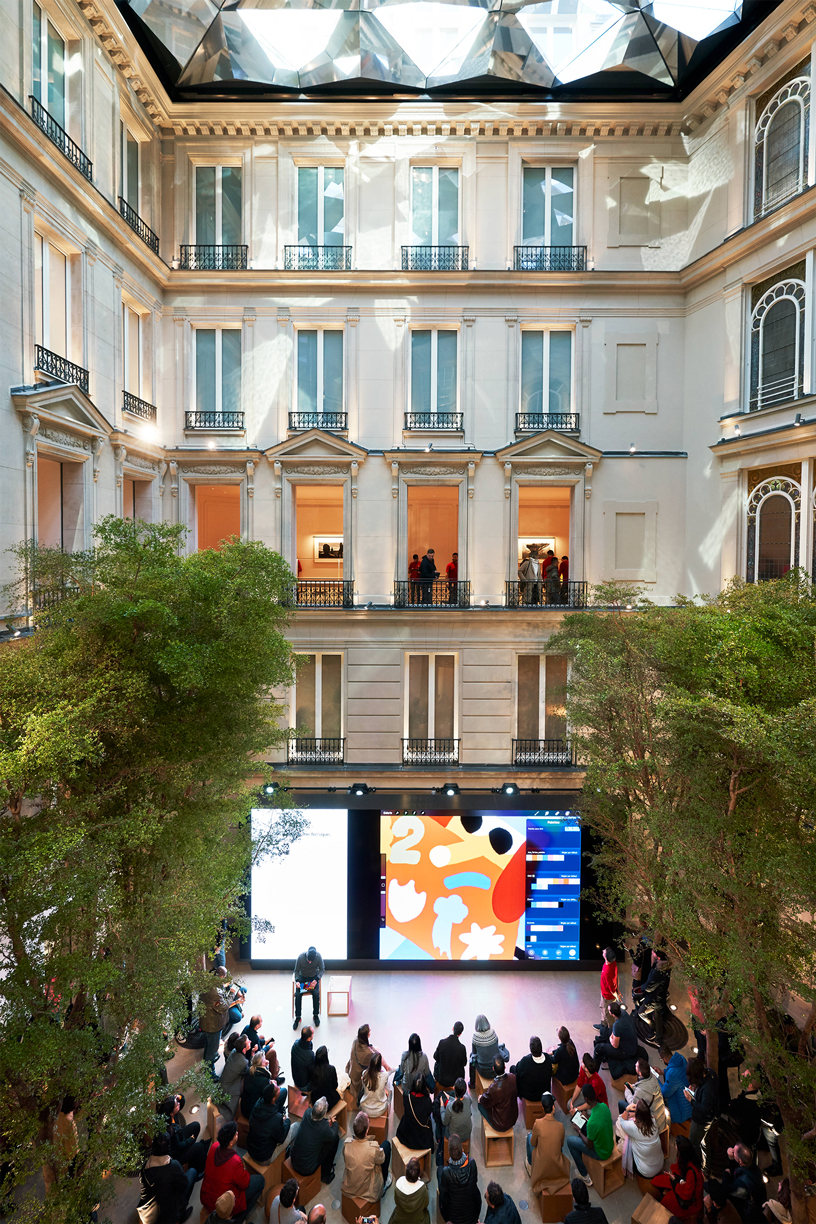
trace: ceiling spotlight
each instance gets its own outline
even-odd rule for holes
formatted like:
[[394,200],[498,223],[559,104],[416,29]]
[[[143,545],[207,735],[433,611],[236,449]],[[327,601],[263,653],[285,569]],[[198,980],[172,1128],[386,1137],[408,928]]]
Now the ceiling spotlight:
[[636,448],[634,443],[633,441],[630,445],[629,451],[630,455],[634,455]]
[[369,793],[370,788],[368,786],[365,782],[358,782],[351,785],[348,789],[347,793],[356,796],[363,796]]
[[675,1005],[670,1005],[670,1010],[676,1012],[677,1008],[677,1006]]
[[796,417],[795,415],[794,425],[798,427],[803,423],[802,416],[801,412],[797,412]]
[[200,1106],[196,1105],[192,1107],[190,1111],[192,1115],[194,1115],[198,1113],[200,1108]]
[[448,796],[458,795],[460,792],[459,786],[454,782],[444,784],[443,788],[443,793]]
[[517,796],[520,792],[520,788],[515,783],[509,782],[502,783],[501,792],[508,796]]
[[270,783],[265,785],[264,790],[265,794],[272,795],[276,793],[279,788],[279,784],[275,782],[276,783]]

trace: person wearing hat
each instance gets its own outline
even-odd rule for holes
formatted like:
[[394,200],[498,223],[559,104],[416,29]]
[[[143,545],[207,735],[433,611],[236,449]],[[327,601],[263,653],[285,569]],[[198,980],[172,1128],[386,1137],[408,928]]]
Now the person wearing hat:
[[324,972],[323,959],[314,946],[310,946],[306,952],[300,954],[297,959],[294,972],[295,984],[295,1017],[293,1023],[293,1030],[297,1029],[301,1023],[302,1000],[304,995],[311,994],[313,1003],[313,1022],[316,1029],[320,1024],[320,982]]
[[220,1195],[216,1202],[215,1207],[211,1214],[207,1217],[206,1224],[236,1224],[238,1217],[233,1215],[235,1200],[235,1194],[231,1191],[227,1191]]

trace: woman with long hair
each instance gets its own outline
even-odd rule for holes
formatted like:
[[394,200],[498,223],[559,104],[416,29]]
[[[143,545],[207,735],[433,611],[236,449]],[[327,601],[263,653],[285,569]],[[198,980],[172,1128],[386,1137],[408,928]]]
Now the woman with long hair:
[[571,1039],[569,1029],[562,1025],[557,1031],[558,1040],[559,1044],[552,1049],[553,1077],[565,1085],[573,1084],[577,1081],[579,1073],[579,1061],[576,1048]]
[[699,1156],[696,1149],[686,1136],[677,1136],[676,1147],[676,1160],[668,1172],[661,1172],[652,1179],[652,1185],[658,1193],[659,1201],[671,1214],[682,1220],[696,1220],[703,1208],[704,1180],[699,1164]]
[[623,1161],[624,1172],[628,1175],[653,1178],[663,1170],[664,1156],[660,1137],[648,1103],[642,1099],[637,1099],[632,1117],[630,1108],[617,1121],[618,1134],[625,1138]]
[[432,1093],[435,1088],[435,1081],[432,1074],[427,1054],[423,1051],[420,1036],[416,1033],[412,1033],[409,1038],[408,1049],[402,1055],[400,1066],[395,1076],[395,1085],[400,1085],[404,1092],[409,1089],[414,1076],[418,1074],[424,1075],[428,1083],[429,1089]]
[[404,1113],[395,1136],[406,1146],[415,1151],[434,1151],[434,1139],[431,1116],[432,1112],[432,1103],[427,1083],[421,1074],[416,1074],[410,1086],[410,1091],[405,1097]]
[[387,1089],[388,1074],[383,1068],[383,1063],[381,1053],[375,1051],[371,1056],[368,1066],[361,1076],[361,1094],[358,1107],[370,1117],[382,1117],[388,1113],[389,1103],[389,1095]]
[[330,1063],[327,1047],[323,1045],[317,1049],[311,1077],[310,1103],[313,1104],[322,1097],[326,1098],[329,1111],[336,1105],[340,1098],[336,1068]]
[[[368,1066],[372,1056],[376,1052],[375,1048],[371,1043],[371,1030],[369,1024],[363,1024],[358,1029],[356,1038],[352,1045],[350,1057],[345,1069],[350,1078],[353,1096],[359,1100],[362,1086],[362,1075]],[[391,1069],[383,1059],[383,1066],[389,1073]]]
[[441,1110],[441,1119],[444,1130],[445,1137],[449,1137],[455,1133],[463,1143],[469,1140],[472,1132],[472,1100],[468,1094],[466,1081],[461,1077],[454,1083],[454,1097],[448,1096]]

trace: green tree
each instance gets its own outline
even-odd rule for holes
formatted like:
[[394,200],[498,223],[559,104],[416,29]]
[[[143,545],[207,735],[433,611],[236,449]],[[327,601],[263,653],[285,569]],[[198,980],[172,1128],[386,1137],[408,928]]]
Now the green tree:
[[[615,920],[642,915],[670,952],[671,960],[697,1002],[709,1031],[724,1010],[779,1104],[784,1120],[796,1220],[805,1219],[802,1178],[807,1156],[799,1137],[816,1119],[816,1070],[808,1057],[816,1014],[816,947],[812,918],[816,901],[816,839],[813,816],[816,799],[816,604],[809,583],[796,573],[783,580],[755,585],[733,582],[719,595],[694,601],[678,598],[675,608],[651,606],[632,588],[601,587],[596,601],[610,610],[571,615],[547,645],[572,660],[566,702],[572,738],[586,770],[582,818],[600,836],[597,863],[601,909]],[[810,1011],[806,1026],[791,1050],[779,1026],[789,994],[803,999]]]
[[[202,954],[212,951],[221,919],[239,922],[249,863],[263,853],[285,853],[302,828],[298,815],[287,812],[271,830],[253,839],[249,817],[255,793],[270,773],[263,763],[269,748],[284,741],[272,690],[292,682],[294,656],[283,634],[292,574],[279,556],[260,544],[230,540],[219,550],[179,556],[181,528],[107,519],[100,524],[92,552],[72,555],[21,547],[15,600],[35,595],[38,631],[0,648],[0,1132],[4,1157],[12,1161],[4,1192],[26,1183],[42,1164],[60,1165],[60,1152],[51,1139],[62,1095],[73,1094],[82,1107],[82,1139],[75,1177],[62,1176],[46,1202],[48,1222],[86,1224],[91,1207],[107,1195],[103,1172],[126,1173],[138,1166],[142,1140],[155,1120],[155,1096],[169,1037],[186,1013],[185,996],[205,986]],[[42,1208],[30,1193],[16,1219],[41,1219]]]

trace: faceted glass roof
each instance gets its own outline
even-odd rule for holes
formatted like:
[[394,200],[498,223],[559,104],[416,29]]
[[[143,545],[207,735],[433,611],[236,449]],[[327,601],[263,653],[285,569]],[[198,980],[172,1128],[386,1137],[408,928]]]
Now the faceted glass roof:
[[119,5],[172,92],[183,96],[246,95],[311,91],[353,93],[525,94],[575,98],[681,96],[775,6],[774,0],[119,0]]

